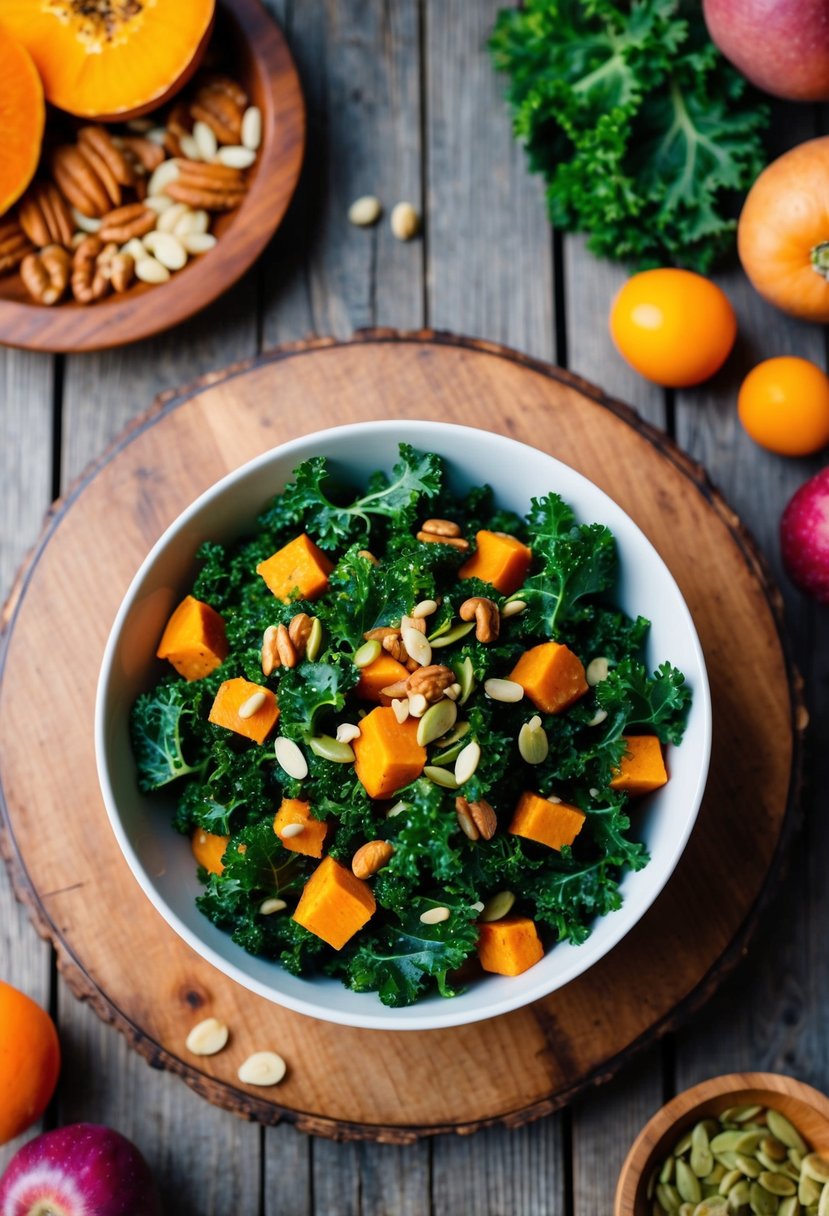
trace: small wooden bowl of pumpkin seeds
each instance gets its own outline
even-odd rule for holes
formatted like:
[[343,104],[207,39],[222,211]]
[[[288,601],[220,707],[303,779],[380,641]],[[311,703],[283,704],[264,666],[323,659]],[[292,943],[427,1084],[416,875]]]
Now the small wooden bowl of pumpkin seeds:
[[829,1098],[796,1079],[779,1074],[743,1073],[717,1077],[683,1092],[656,1113],[636,1139],[623,1166],[616,1191],[614,1216],[829,1216]]

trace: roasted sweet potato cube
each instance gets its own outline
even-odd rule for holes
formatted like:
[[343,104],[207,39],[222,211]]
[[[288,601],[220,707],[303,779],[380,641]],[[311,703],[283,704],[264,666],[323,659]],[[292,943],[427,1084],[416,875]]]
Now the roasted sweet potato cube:
[[306,883],[293,916],[294,920],[336,950],[341,949],[351,937],[365,925],[374,913],[376,905],[369,884],[355,877],[347,868],[328,856],[320,863]]
[[[274,693],[265,687],[239,677],[223,682],[219,688],[209,714],[209,721],[262,744],[276,724],[279,713]],[[260,693],[265,694],[262,704],[246,717],[239,717],[239,710],[245,708],[252,697]]]
[[255,567],[275,597],[286,603],[294,599],[316,600],[328,588],[328,576],[333,568],[333,563],[314,543],[307,534],[303,533]]
[[420,775],[426,762],[426,749],[416,742],[418,720],[410,718],[399,724],[392,708],[378,706],[360,722],[361,734],[352,744],[356,758],[355,771],[370,797],[378,799],[387,798]]
[[158,658],[169,660],[176,671],[188,681],[197,680],[207,675],[220,665],[227,656],[228,649],[223,618],[210,606],[189,594],[173,612],[166,625],[156,652]]
[[504,595],[509,595],[516,591],[524,582],[532,560],[532,551],[520,541],[508,535],[480,529],[476,535],[476,552],[459,568],[458,577],[464,579],[475,577],[491,584]]
[[544,712],[553,714],[562,712],[579,699],[588,691],[584,668],[580,660],[567,646],[551,641],[532,647],[521,655],[509,678],[523,687],[526,694],[536,707]]
[[627,751],[616,774],[610,782],[611,788],[622,790],[633,796],[639,796],[652,792],[667,783],[668,778],[660,742],[655,736],[624,736],[627,747]]
[[[273,829],[285,848],[293,852],[316,858],[321,858],[328,828],[327,823],[312,816],[309,803],[303,800],[284,798],[273,822]],[[288,825],[300,825],[303,829],[301,833],[282,837],[282,829]]]
[[482,967],[486,971],[514,977],[527,970],[543,957],[544,951],[534,922],[527,917],[511,916],[492,922],[479,924],[478,956]]
[[390,704],[391,698],[382,694],[382,689],[403,680],[407,680],[410,673],[405,666],[385,652],[362,669],[355,691],[357,696],[364,700],[376,702],[386,705]]
[[196,827],[191,836],[191,850],[198,864],[204,867],[208,872],[219,875],[223,872],[224,868],[222,859],[230,839],[228,836],[214,834]]
[[512,834],[543,844],[558,851],[564,846],[570,846],[581,830],[586,818],[585,814],[576,807],[564,802],[553,802],[531,791],[524,791],[517,804],[508,831]]

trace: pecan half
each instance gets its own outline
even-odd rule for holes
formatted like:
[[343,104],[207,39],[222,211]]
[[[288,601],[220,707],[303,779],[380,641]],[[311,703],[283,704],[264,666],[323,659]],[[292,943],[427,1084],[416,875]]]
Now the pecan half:
[[74,230],[74,225],[66,202],[55,184],[51,181],[41,180],[35,182],[25,194],[18,207],[18,217],[20,225],[33,244],[39,247],[55,244],[69,247]]
[[0,223],[0,274],[4,274],[16,269],[27,255],[32,252],[33,245],[15,218]]
[[406,682],[406,695],[422,694],[431,705],[441,700],[446,689],[456,682],[456,674],[450,667],[433,664],[418,669],[410,674]]
[[103,126],[92,125],[79,128],[77,135],[80,150],[97,169],[103,164],[107,173],[102,178],[108,174],[118,185],[130,187],[135,183],[135,173],[129,158],[115,142],[109,132]]
[[352,858],[352,871],[358,879],[367,879],[373,875],[389,862],[394,852],[394,847],[390,842],[379,840],[374,840],[368,842],[359,848]]
[[467,551],[469,548],[469,542],[464,538],[460,537],[446,536],[422,530],[419,530],[416,534],[416,538],[420,541],[426,543],[440,543],[448,545],[462,551]]
[[307,613],[301,612],[292,617],[288,625],[288,632],[289,638],[295,650],[297,658],[302,658],[305,654],[312,627],[312,618]]
[[20,276],[31,296],[40,303],[46,305],[54,305],[63,297],[69,284],[72,258],[69,252],[60,245],[48,245],[37,253],[32,253],[25,257],[20,266]]
[[463,621],[476,621],[475,635],[477,640],[483,643],[488,643],[498,639],[500,624],[500,614],[497,605],[490,599],[483,597],[471,597],[460,606],[459,615]]
[[97,234],[103,242],[113,241],[123,245],[132,238],[144,236],[156,227],[158,216],[152,209],[139,202],[125,205],[108,212],[103,218],[101,226]]
[[409,658],[408,653],[398,630],[391,634],[381,639],[382,649],[397,661],[406,664]]
[[[472,802],[459,795],[455,803],[456,814],[460,825],[470,839],[479,839],[490,840],[495,834],[497,830],[497,817],[493,808],[487,801],[482,799]],[[469,830],[470,825],[474,833]]]
[[[70,145],[56,147],[52,154],[50,162],[51,171],[58,188],[71,205],[84,215],[91,218],[99,218],[111,209],[113,202],[107,190],[88,160],[77,147]],[[120,201],[120,190],[115,200],[116,206]]]
[[159,145],[143,137],[135,135],[122,137],[122,141],[125,155],[132,158],[134,164],[140,165],[147,174],[151,174],[165,159],[165,149]]
[[372,628],[363,634],[364,640],[378,640],[382,642],[388,637],[400,637],[400,629],[388,626]]
[[276,640],[276,650],[281,665],[287,668],[292,668],[296,665],[297,657],[297,651],[289,635],[288,628],[282,623],[277,627]]
[[247,96],[242,88],[234,81],[227,77],[217,75],[207,80],[198,91],[190,108],[190,114],[194,120],[202,121],[211,128],[220,144],[235,145],[240,144],[242,120],[248,101]]
[[85,304],[94,302],[102,298],[109,292],[111,284],[111,262],[117,252],[117,247],[114,243],[105,247],[98,235],[88,235],[76,248],[73,259],[71,277],[72,294],[79,303]]
[[135,267],[135,260],[131,254],[122,251],[116,254],[112,259],[110,267],[112,287],[117,294],[126,290],[133,283]]

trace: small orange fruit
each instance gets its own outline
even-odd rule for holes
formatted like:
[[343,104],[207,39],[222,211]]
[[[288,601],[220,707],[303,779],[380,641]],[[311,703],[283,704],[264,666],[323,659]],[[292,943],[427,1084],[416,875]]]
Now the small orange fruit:
[[42,1116],[54,1092],[60,1069],[60,1050],[57,1032],[49,1015],[32,999],[9,984],[0,980],[0,1144],[4,1144],[22,1133]]
[[803,456],[819,451],[829,443],[829,377],[816,365],[805,359],[792,356],[782,356],[766,360],[752,369],[744,379],[738,395],[738,414],[747,433],[759,445],[778,454],[790,456]]
[[661,268],[642,272],[631,277],[622,287],[612,303],[609,321],[611,336],[622,357],[642,376],[663,386],[684,387],[695,385],[713,376],[725,361],[733,345],[737,330],[736,319],[730,302],[718,286],[701,275],[681,269]]

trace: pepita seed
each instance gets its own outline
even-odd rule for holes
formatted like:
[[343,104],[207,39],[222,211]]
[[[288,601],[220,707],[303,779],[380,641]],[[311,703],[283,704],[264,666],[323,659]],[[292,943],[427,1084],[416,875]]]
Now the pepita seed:
[[829,1161],[817,1153],[808,1153],[803,1157],[802,1166],[802,1171],[809,1178],[820,1184],[826,1184],[829,1180]]
[[484,691],[489,698],[496,701],[507,703],[516,703],[522,700],[524,696],[524,687],[513,680],[494,678],[484,681]]
[[696,1205],[687,1202],[682,1204],[679,1209],[678,1216],[693,1216]]
[[462,660],[451,665],[457,677],[461,690],[458,700],[459,704],[463,705],[468,699],[475,687],[474,669],[470,658],[467,656]]
[[666,1159],[659,1174],[659,1181],[663,1183],[668,1183],[673,1181],[675,1172],[676,1158],[672,1156]]
[[423,619],[431,615],[437,610],[438,604],[434,599],[426,599],[419,602],[413,609],[411,615],[415,619]]
[[736,1152],[736,1166],[747,1176],[753,1179],[757,1179],[763,1171],[762,1165],[753,1158]]
[[[202,121],[195,121],[193,128],[193,138],[197,146],[201,159],[209,161],[215,157],[218,147],[216,135],[212,128]],[[182,150],[184,150],[184,143],[181,139]]]
[[241,145],[226,145],[218,149],[215,159],[219,163],[234,168],[242,170],[246,169],[253,165],[256,159],[256,152]]
[[429,639],[431,644],[432,648],[442,648],[452,644],[466,636],[475,628],[476,622],[474,620],[470,622],[462,622],[452,627],[447,631],[437,636],[433,636]]
[[711,1151],[716,1155],[725,1152],[734,1152],[745,1132],[738,1130],[730,1130],[719,1133],[710,1142]]
[[338,726],[336,733],[336,741],[342,743],[350,743],[361,736],[361,728],[357,725],[353,723],[343,723]]
[[473,740],[463,748],[458,757],[455,764],[454,775],[457,786],[461,786],[473,776],[478,766],[481,756],[481,750],[477,741]]
[[773,1136],[765,1136],[761,1141],[760,1146],[767,1157],[776,1162],[784,1162],[787,1158],[787,1149],[784,1143]]
[[442,699],[428,708],[419,721],[416,734],[417,743],[421,746],[426,746],[444,734],[453,727],[457,718],[457,705],[453,700]]
[[353,665],[359,669],[367,667],[379,657],[382,651],[382,647],[380,641],[376,639],[372,639],[363,643],[355,652],[353,656]]
[[675,1156],[684,1156],[686,1152],[690,1149],[692,1142],[692,1131],[688,1131],[685,1135],[683,1135],[676,1145],[673,1151]]
[[763,1107],[759,1105],[748,1105],[737,1109],[737,1112],[734,1117],[734,1121],[742,1124],[754,1119],[756,1115],[760,1114],[763,1110]]
[[320,757],[335,763],[352,763],[356,759],[353,749],[349,743],[339,741],[328,735],[321,735],[311,739],[309,745],[314,753]]
[[261,915],[271,915],[286,909],[287,905],[286,901],[277,897],[269,897],[262,901],[259,907],[259,911]]
[[808,1148],[799,1133],[787,1118],[778,1111],[770,1108],[767,1113],[767,1121],[769,1130],[776,1139],[780,1141],[788,1148],[794,1149],[804,1158],[808,1153]]
[[775,1161],[768,1157],[766,1153],[759,1147],[754,1154],[757,1160],[764,1169],[772,1173],[777,1171],[780,1163]]
[[406,625],[401,628],[401,640],[409,656],[422,666],[430,666],[432,657],[432,648],[425,635],[411,625]]
[[445,697],[453,701],[457,701],[461,694],[461,685],[457,682],[455,682],[448,686],[444,691],[444,697]]
[[134,272],[136,277],[141,281],[152,284],[160,284],[170,279],[170,271],[155,258],[148,255],[136,261]]
[[414,693],[408,699],[408,712],[412,717],[421,718],[425,713],[429,704],[424,694],[418,693]]
[[774,1216],[777,1211],[778,1203],[777,1198],[772,1194],[764,1189],[756,1180],[750,1184],[749,1201],[751,1211],[757,1216]]
[[711,1173],[702,1179],[703,1184],[707,1186],[718,1187],[726,1173],[725,1167],[721,1164],[717,1163]]
[[702,1200],[702,1191],[699,1179],[689,1165],[683,1159],[678,1159],[675,1166],[676,1176],[676,1187],[681,1198],[687,1202],[698,1203]]
[[246,1084],[268,1087],[277,1084],[284,1078],[286,1071],[285,1061],[276,1052],[258,1052],[248,1057],[239,1068],[237,1073],[239,1080]]
[[308,661],[313,662],[316,660],[320,652],[322,641],[322,626],[319,618],[312,618],[310,633],[307,640],[305,656]]
[[227,1043],[229,1036],[228,1026],[214,1017],[209,1017],[196,1024],[189,1032],[185,1042],[186,1049],[194,1055],[209,1056],[217,1053],[223,1049]]
[[501,617],[508,618],[524,611],[527,607],[527,603],[519,599],[507,601],[501,609]]
[[437,741],[439,746],[446,747],[451,745],[465,737],[471,731],[471,724],[466,719],[458,722],[450,733]]
[[423,774],[435,784],[448,789],[458,789],[458,783],[453,772],[443,768],[429,764],[423,768]]
[[451,914],[449,908],[442,906],[430,908],[421,914],[419,918],[420,922],[427,925],[434,925],[448,920]]
[[252,694],[238,707],[237,712],[238,718],[245,720],[249,719],[265,705],[267,698],[266,692],[259,690]]
[[669,1184],[665,1184],[659,1183],[656,1188],[656,1196],[659,1203],[666,1213],[672,1214],[678,1213],[682,1201],[675,1187]]
[[719,1185],[719,1194],[726,1196],[737,1183],[741,1181],[742,1175],[740,1169],[734,1169],[725,1173],[722,1178]]
[[549,752],[549,744],[547,735],[542,726],[533,728],[530,722],[522,724],[518,737],[518,749],[522,758],[527,764],[536,765],[540,764],[546,759]]
[[585,671],[585,679],[588,685],[592,687],[606,680],[609,674],[609,662],[607,658],[603,656],[598,656],[590,661]]
[[727,1196],[729,1205],[732,1209],[736,1209],[749,1203],[750,1195],[750,1185],[747,1180],[742,1179],[728,1190]]
[[455,762],[464,745],[461,739],[446,750],[430,757],[430,764],[433,766],[446,767]]
[[800,1206],[796,1195],[783,1200],[778,1208],[777,1216],[798,1216]]
[[253,151],[257,151],[261,143],[262,133],[262,113],[258,106],[249,106],[245,111],[242,117],[241,128],[241,141],[243,146]]
[[829,1184],[825,1184],[823,1188],[818,1205],[818,1216],[829,1216]]
[[391,701],[391,707],[398,723],[401,724],[409,717],[409,702],[408,698],[400,699],[394,697]]
[[756,1152],[764,1137],[764,1134],[759,1132],[743,1132],[735,1145],[735,1151],[750,1155]]
[[484,923],[491,923],[499,920],[508,914],[516,902],[516,895],[508,889],[495,894],[486,901],[478,919]]
[[758,1180],[761,1186],[767,1191],[774,1195],[781,1197],[786,1197],[796,1195],[796,1188],[792,1180],[781,1174],[769,1171],[763,1171],[759,1176]]
[[692,1137],[690,1159],[690,1166],[695,1175],[699,1178],[705,1177],[713,1169],[714,1161],[708,1131],[704,1123],[697,1123],[692,1132]]
[[292,839],[304,833],[306,827],[301,823],[289,823],[282,827],[278,833],[281,838],[286,839]]
[[728,1201],[723,1197],[710,1197],[705,1200],[694,1209],[693,1216],[725,1216],[728,1211]]
[[823,1188],[813,1179],[804,1173],[801,1176],[798,1186],[798,1199],[800,1204],[804,1206],[808,1206],[819,1203]]
[[307,761],[299,747],[293,740],[283,736],[277,736],[274,742],[274,748],[276,759],[281,768],[290,776],[297,780],[303,780],[308,774],[308,768]]

